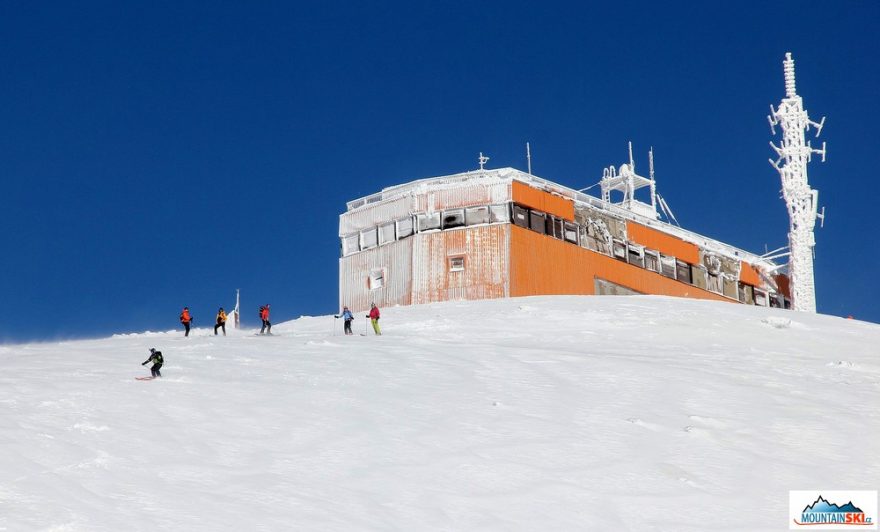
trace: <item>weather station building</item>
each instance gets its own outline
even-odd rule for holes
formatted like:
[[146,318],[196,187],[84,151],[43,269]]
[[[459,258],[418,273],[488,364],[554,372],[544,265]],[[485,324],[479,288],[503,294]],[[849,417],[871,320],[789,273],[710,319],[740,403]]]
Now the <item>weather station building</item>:
[[[812,264],[814,220],[825,216],[817,212],[818,193],[807,185],[806,166],[814,152],[825,156],[825,147],[813,150],[803,134],[813,126],[819,133],[824,122],[811,122],[795,89],[793,59],[788,53],[783,64],[787,92],[777,111],[771,107],[770,126],[781,126],[783,133],[779,146],[771,144],[779,159],[769,161],[779,172],[791,221],[788,247],[761,256],[680,227],[662,197],[656,191],[652,152],[649,156],[649,177],[637,174],[630,145],[628,164],[606,168],[600,181],[601,197],[592,196],[531,174],[531,156],[526,172],[511,168],[486,169],[487,158],[480,154],[479,169],[452,175],[422,179],[384,189],[372,195],[349,202],[340,217],[339,302],[355,311],[367,309],[373,301],[380,306],[408,305],[447,301],[546,295],[609,295],[652,294],[722,301],[816,312]],[[788,265],[773,262],[784,255],[790,257]]]

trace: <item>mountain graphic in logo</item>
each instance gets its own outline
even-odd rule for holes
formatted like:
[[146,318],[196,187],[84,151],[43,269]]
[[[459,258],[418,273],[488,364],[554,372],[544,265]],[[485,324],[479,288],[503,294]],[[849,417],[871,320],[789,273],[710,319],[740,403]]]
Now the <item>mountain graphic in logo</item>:
[[816,501],[805,507],[802,513],[846,513],[850,512],[859,513],[863,513],[863,511],[854,505],[851,501],[842,506],[829,502],[820,495]]

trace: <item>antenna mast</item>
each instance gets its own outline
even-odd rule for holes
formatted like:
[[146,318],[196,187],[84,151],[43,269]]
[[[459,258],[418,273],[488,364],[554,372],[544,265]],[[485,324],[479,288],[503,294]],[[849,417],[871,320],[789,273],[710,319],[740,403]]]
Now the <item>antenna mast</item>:
[[807,167],[813,153],[820,154],[825,162],[826,148],[824,141],[821,150],[812,148],[811,143],[805,140],[805,132],[814,127],[818,138],[824,125],[825,117],[818,123],[811,121],[803,105],[802,98],[796,93],[795,68],[791,53],[787,53],[783,62],[786,94],[777,111],[771,104],[771,113],[768,117],[772,133],[776,135],[775,126],[780,124],[782,131],[782,139],[779,146],[769,143],[778,156],[775,161],[770,158],[770,163],[780,174],[783,195],[790,217],[789,245],[790,253],[789,268],[792,304],[794,310],[816,313],[816,303],[813,264],[813,255],[815,244],[814,228],[817,217],[824,221],[824,210],[818,214],[818,191],[809,187],[807,176]]
[[529,142],[526,143],[527,157],[527,162],[528,174],[532,176],[531,165],[531,160],[530,147]]

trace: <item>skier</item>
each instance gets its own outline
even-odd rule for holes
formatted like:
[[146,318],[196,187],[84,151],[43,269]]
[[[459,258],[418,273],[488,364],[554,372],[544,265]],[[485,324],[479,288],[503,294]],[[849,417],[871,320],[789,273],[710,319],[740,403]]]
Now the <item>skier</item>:
[[379,310],[375,303],[371,303],[371,308],[370,312],[366,317],[371,320],[372,326],[376,335],[381,335],[379,324],[380,314]]
[[185,336],[189,337],[188,336],[190,331],[190,326],[192,319],[191,315],[190,315],[188,307],[184,307],[182,312],[180,315],[180,322],[184,325],[185,331]]
[[346,335],[352,335],[351,324],[354,318],[351,312],[346,305],[344,306],[343,311],[340,315],[333,316],[337,319],[341,317],[344,319],[344,330]]
[[222,327],[223,335],[226,336],[225,324],[227,317],[226,313],[222,307],[220,307],[216,319],[216,323],[214,329],[214,334],[217,335],[217,329]]
[[164,360],[161,351],[158,351],[154,348],[150,348],[151,355],[146,361],[142,363],[142,366],[153,361],[154,365],[150,368],[152,373],[152,378],[161,377],[160,370],[163,364]]
[[260,307],[260,315],[262,322],[262,326],[260,334],[267,334],[271,335],[271,324],[269,320],[270,307],[269,303],[264,306]]

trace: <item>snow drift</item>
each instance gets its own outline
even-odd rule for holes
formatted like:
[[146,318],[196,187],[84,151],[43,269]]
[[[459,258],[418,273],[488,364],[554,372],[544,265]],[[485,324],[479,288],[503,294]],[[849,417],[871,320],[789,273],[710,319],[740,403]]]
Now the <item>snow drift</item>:
[[[541,297],[383,309],[383,336],[365,335],[363,314],[354,323],[355,336],[341,336],[342,322],[331,317],[307,317],[272,327],[277,336],[259,337],[251,329],[216,338],[210,329],[196,329],[189,339],[178,332],[118,336],[101,340],[2,346],[0,384],[0,530],[426,530],[777,530],[787,528],[789,489],[876,489],[880,478],[878,406],[880,402],[880,327],[863,322],[747,306],[648,296],[640,297]],[[139,382],[150,346],[162,350],[166,359],[162,380]]]

